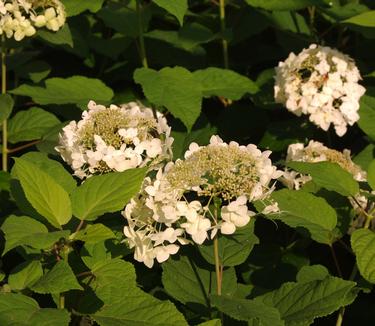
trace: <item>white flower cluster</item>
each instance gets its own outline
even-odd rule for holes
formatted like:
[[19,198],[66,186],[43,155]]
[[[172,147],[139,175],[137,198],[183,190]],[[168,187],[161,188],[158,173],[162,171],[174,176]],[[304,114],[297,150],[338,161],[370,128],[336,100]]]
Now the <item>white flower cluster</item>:
[[302,114],[309,115],[309,120],[327,132],[332,123],[338,136],[343,136],[347,130],[347,125],[352,125],[359,120],[359,99],[365,92],[365,88],[357,83],[361,78],[359,71],[354,62],[350,57],[332,48],[319,46],[313,44],[307,49],[305,49],[297,55],[292,52],[284,62],[280,62],[276,70],[276,80],[274,89],[276,102],[284,104],[289,111],[299,116]]
[[[236,142],[225,143],[217,136],[212,136],[209,145],[201,147],[195,143],[191,144],[183,160],[178,160],[174,163],[170,162],[163,168],[159,170],[154,178],[147,177],[139,195],[132,199],[123,212],[128,224],[124,228],[124,233],[131,248],[135,248],[134,258],[149,267],[153,266],[155,258],[159,263],[166,260],[179,250],[180,245],[191,243],[202,244],[210,235],[211,240],[219,230],[223,234],[233,234],[238,227],[242,227],[249,223],[250,219],[255,213],[249,209],[248,204],[254,201],[267,199],[274,188],[270,184],[271,180],[279,177],[282,173],[276,170],[269,158],[270,151],[261,152],[255,145],[241,146]],[[277,204],[272,203],[265,208],[264,213],[278,212]]]
[[4,34],[8,39],[13,37],[17,41],[21,41],[23,38],[33,36],[36,32],[36,28],[40,28],[44,27],[52,31],[57,31],[65,24],[66,14],[63,4],[58,0],[0,0],[0,35]]
[[[344,169],[353,175],[353,178],[358,181],[366,181],[366,172],[364,171],[351,160],[350,151],[346,149],[342,152],[329,148],[317,141],[311,140],[307,146],[301,143],[295,143],[288,146],[286,162],[295,161],[313,163],[326,161],[339,164]],[[311,176],[301,174],[295,171],[286,170],[280,180],[289,188],[298,190],[302,185],[311,180]]]
[[171,148],[174,139],[170,137],[170,128],[162,114],[157,112],[155,118],[152,110],[134,102],[118,106],[112,105],[108,108],[90,101],[88,105],[88,110],[83,112],[80,122],[72,121],[65,127],[60,135],[60,145],[55,148],[67,163],[71,165],[75,175],[82,179],[94,174],[101,174],[114,171],[121,172],[133,168],[148,166],[152,169],[158,169],[158,165],[165,159],[170,159],[172,155]]

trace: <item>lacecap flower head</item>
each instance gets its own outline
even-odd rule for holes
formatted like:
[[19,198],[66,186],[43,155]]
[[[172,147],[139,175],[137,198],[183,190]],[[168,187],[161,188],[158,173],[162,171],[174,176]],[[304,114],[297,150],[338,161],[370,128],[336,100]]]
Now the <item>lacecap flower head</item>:
[[327,132],[331,124],[333,125],[337,135],[341,136],[346,133],[348,125],[352,125],[359,120],[358,109],[359,111],[359,100],[365,92],[365,88],[358,83],[361,78],[359,71],[354,62],[350,57],[332,48],[320,46],[313,44],[307,49],[305,49],[297,55],[292,52],[284,62],[280,62],[276,70],[276,80],[274,89],[276,102],[284,104],[289,111],[299,116],[303,114],[309,116],[309,120]]
[[171,128],[167,125],[167,121],[160,112],[156,112],[156,117],[151,109],[143,106],[138,103],[132,102],[120,106],[112,105],[108,108],[91,101],[88,105],[88,110],[83,112],[81,121],[72,121],[65,127],[60,135],[60,144],[55,148],[66,162],[71,165],[75,175],[82,179],[92,175],[110,172],[122,172],[128,169],[147,166],[151,169],[157,169],[163,160],[169,160],[172,156],[171,147],[173,139],[170,135]]
[[[350,151],[346,149],[341,152],[327,147],[318,141],[311,140],[307,146],[301,143],[297,143],[289,145],[287,153],[286,162],[294,161],[311,163],[322,162],[328,162],[337,163],[342,168],[351,174],[356,181],[366,181],[366,172],[353,162],[350,155]],[[303,175],[297,172],[286,170],[281,180],[290,188],[298,190],[301,186],[312,179],[309,175]]]
[[36,33],[36,29],[44,27],[52,31],[57,31],[65,24],[66,14],[63,4],[58,0],[0,0],[0,35],[4,35],[8,38],[13,38],[17,41],[21,41],[23,38],[32,36]]
[[[251,210],[250,203],[259,200],[267,199],[273,190],[272,180],[277,178],[282,174],[273,166],[269,157],[270,151],[261,152],[255,145],[240,146],[237,142],[224,143],[218,136],[212,136],[209,146],[199,146],[195,143],[191,144],[183,160],[178,160],[174,163],[170,162],[164,168],[159,170],[154,178],[146,178],[140,194],[131,200],[123,212],[128,224],[124,227],[124,233],[131,248],[135,248],[134,258],[152,268],[155,258],[159,263],[166,260],[169,256],[178,252],[180,246],[189,243],[203,244],[210,234],[212,239],[219,232],[226,235],[233,234],[238,227],[243,227],[248,224],[255,212]],[[266,213],[278,210],[276,203],[266,207]]]
[[[367,182],[367,173],[359,166],[352,161],[349,150],[345,149],[341,152],[327,147],[319,142],[311,140],[307,146],[301,143],[297,143],[289,145],[286,162],[294,161],[311,163],[320,162],[327,162],[336,163],[342,168],[351,174],[356,181],[361,182]],[[371,197],[375,194],[374,190],[370,195],[370,192],[366,190],[362,190],[353,197],[348,198],[356,214],[351,223],[348,232],[350,234],[359,228],[363,227],[367,217],[362,213],[366,210],[373,211],[375,204]],[[304,175],[292,170],[285,170],[283,175],[279,180],[289,188],[298,190],[306,183],[312,180],[311,175]],[[375,222],[372,221],[370,225],[370,229],[375,229]]]

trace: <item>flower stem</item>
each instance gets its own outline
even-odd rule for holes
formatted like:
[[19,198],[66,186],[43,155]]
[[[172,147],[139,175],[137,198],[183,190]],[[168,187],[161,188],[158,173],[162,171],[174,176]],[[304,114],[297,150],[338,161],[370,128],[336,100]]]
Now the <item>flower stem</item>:
[[65,297],[63,293],[60,293],[59,298],[59,309],[64,309],[65,307]]
[[337,270],[338,275],[342,278],[343,277],[340,266],[339,265],[337,257],[335,251],[333,247],[333,245],[329,245],[332,256]]
[[214,245],[214,249],[215,267],[216,274],[217,290],[217,295],[221,296],[222,280],[222,270],[220,262],[219,253],[218,237],[216,236],[213,241]]
[[139,53],[141,61],[143,67],[148,68],[148,63],[145,46],[144,38],[143,31],[144,33],[143,18],[142,11],[141,0],[136,0],[136,9],[138,17],[138,21],[139,39]]
[[[7,132],[7,119],[5,119],[2,124],[2,170],[7,172],[8,168],[8,158],[7,137],[8,139]],[[3,36],[2,38],[1,55],[1,67],[2,77],[1,79],[2,83],[1,92],[2,94],[6,94],[7,85],[6,84],[6,78],[7,80],[6,71],[6,53],[5,40]]]
[[226,39],[225,38],[226,23],[225,18],[225,0],[220,0],[219,9],[220,7],[220,22],[222,41],[222,47],[224,64],[224,68],[227,69],[228,69],[229,65],[228,52],[228,43]]

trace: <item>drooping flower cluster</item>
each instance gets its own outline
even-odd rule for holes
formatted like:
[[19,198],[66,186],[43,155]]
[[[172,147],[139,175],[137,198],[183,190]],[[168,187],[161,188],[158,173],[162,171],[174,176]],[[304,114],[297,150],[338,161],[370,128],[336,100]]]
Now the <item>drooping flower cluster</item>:
[[347,130],[347,125],[352,125],[359,120],[358,109],[359,111],[359,99],[365,92],[365,88],[357,83],[361,78],[359,71],[354,62],[350,57],[332,48],[319,46],[313,44],[307,49],[305,49],[297,55],[292,52],[284,62],[280,62],[276,70],[276,81],[274,89],[276,102],[284,104],[289,111],[299,116],[302,114],[309,115],[309,120],[327,132],[332,123],[338,136],[343,136]]
[[4,34],[8,39],[13,37],[17,41],[21,41],[23,38],[32,36],[36,33],[36,29],[44,27],[52,31],[57,31],[65,24],[66,14],[63,4],[58,0],[0,0],[0,35]]
[[[317,141],[311,140],[307,146],[301,143],[295,143],[288,146],[286,162],[295,161],[313,163],[326,161],[338,164],[345,170],[352,174],[354,179],[358,181],[366,181],[366,172],[363,170],[351,160],[350,151],[346,149],[342,152],[329,148]],[[299,189],[302,185],[311,180],[310,175],[303,175],[297,172],[286,170],[281,180],[290,188]]]
[[[249,223],[250,219],[255,213],[249,209],[248,204],[257,200],[267,199],[273,190],[270,180],[278,178],[281,174],[272,164],[269,151],[261,152],[255,145],[241,146],[236,142],[225,143],[217,136],[212,136],[209,146],[201,147],[194,143],[190,145],[189,149],[185,154],[185,159],[168,163],[164,169],[160,169],[154,178],[149,177],[145,180],[140,194],[131,200],[122,213],[128,222],[123,231],[130,247],[135,249],[134,258],[152,268],[155,259],[159,262],[163,262],[178,251],[180,246],[191,242],[201,244],[211,235],[212,239],[219,230],[223,234],[233,234],[238,227],[242,227]],[[277,204],[273,203],[266,207],[264,213],[278,211]]]
[[155,118],[152,110],[134,102],[118,106],[112,105],[108,108],[91,101],[88,105],[88,110],[83,112],[80,122],[72,121],[65,127],[60,135],[60,145],[55,148],[67,163],[71,165],[75,175],[82,179],[95,174],[101,174],[114,171],[121,172],[131,168],[148,166],[152,169],[157,169],[159,164],[165,159],[171,159],[171,147],[173,140],[170,136],[170,128],[162,114],[157,112]]

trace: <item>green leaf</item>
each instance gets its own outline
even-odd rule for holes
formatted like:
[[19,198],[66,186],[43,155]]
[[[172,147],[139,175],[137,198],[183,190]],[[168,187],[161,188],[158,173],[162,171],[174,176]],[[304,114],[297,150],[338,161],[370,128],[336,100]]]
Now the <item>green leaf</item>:
[[354,288],[356,283],[351,281],[347,281],[339,278],[329,276],[322,280],[317,280],[310,282],[285,283],[277,290],[268,293],[262,296],[256,298],[256,300],[278,309],[282,318],[285,322],[285,325],[310,325],[315,318],[326,316],[337,310],[341,307],[352,303],[356,296]]
[[157,71],[146,68],[140,68],[135,70],[134,77],[135,82],[141,85],[144,93],[147,99],[154,104],[158,106],[165,106],[174,116],[182,121],[189,131],[192,127],[199,116],[201,111],[202,92],[200,85],[196,81],[193,74],[186,69],[181,67],[177,67],[171,68],[167,67]]
[[11,177],[9,173],[4,171],[0,171],[0,192],[4,190],[6,191],[10,191],[10,183]]
[[364,278],[371,283],[375,284],[375,237],[375,233],[370,230],[366,229],[359,229],[354,232],[351,237],[351,245],[356,256],[356,259],[359,271]]
[[222,324],[221,325],[221,320],[219,319],[212,319],[214,320],[210,320],[199,324],[198,326],[221,326]]
[[247,3],[254,7],[258,7],[264,9],[272,11],[283,11],[298,10],[311,6],[320,5],[318,4],[324,3],[323,1],[315,0],[246,0]]
[[186,326],[188,325],[181,314],[170,301],[160,301],[139,289],[136,284],[136,277],[134,268],[132,264],[118,259],[110,261],[106,261],[96,266],[92,271],[95,276],[95,281],[89,285],[95,290],[96,295],[105,303],[101,309],[92,316],[98,324],[102,326],[127,325],[159,326]]
[[[118,32],[128,37],[134,38],[138,37],[140,32],[139,25],[139,17],[136,12],[135,8],[131,8],[121,3],[111,3],[102,9],[96,14],[104,21],[105,25],[112,28]],[[144,30],[146,30],[149,21],[151,17],[151,12],[149,6],[142,6],[142,25],[144,26]]]
[[[260,243],[257,237],[254,233],[254,218],[248,225],[242,228],[238,228],[234,234],[229,236],[219,236],[219,256],[221,263],[225,266],[236,266],[242,263],[246,260],[249,255],[255,244]],[[206,261],[213,265],[215,264],[213,244],[211,240],[207,245],[199,246],[199,250],[202,255]]]
[[307,192],[284,189],[272,193],[272,197],[278,204],[280,210],[279,214],[272,215],[272,218],[278,219],[292,227],[301,227],[305,228],[310,232],[311,238],[320,243],[331,244],[334,240],[333,230],[335,229],[337,222],[337,218],[335,210],[323,198],[317,197]]
[[42,80],[46,78],[50,73],[52,68],[51,67],[47,62],[38,60],[35,60],[19,67],[20,68],[16,68],[16,72],[20,77],[31,79],[34,83],[38,83]]
[[15,168],[17,176],[25,193],[27,199],[37,212],[47,219],[53,226],[59,228],[69,222],[72,216],[71,204],[68,193],[49,175],[43,171],[36,165],[24,159],[16,158]]
[[218,96],[222,96],[229,99],[234,100],[238,100],[243,97],[246,93],[255,94],[259,90],[257,85],[250,79],[235,72],[227,69],[223,69],[211,67],[203,70],[198,70],[193,73],[194,78],[202,85],[202,91],[204,97]]
[[234,319],[246,321],[250,322],[254,322],[258,325],[262,325],[283,326],[284,322],[281,320],[279,311],[278,310],[263,303],[259,301],[253,300],[240,299],[225,295],[219,296],[213,295],[211,296],[212,304],[215,306],[221,311]]
[[76,182],[72,176],[63,166],[63,165],[56,161],[48,158],[48,154],[37,152],[29,152],[21,156],[21,158],[26,160],[34,164],[39,168],[49,175],[60,185],[70,194],[77,186]]
[[108,249],[104,240],[100,242],[99,241],[95,243],[85,243],[80,252],[80,253],[82,260],[87,267],[91,269],[98,263],[103,261],[110,260],[113,258],[111,253]]
[[70,321],[70,314],[64,309],[56,309],[46,308],[40,309],[37,302],[33,299],[21,294],[5,293],[7,294],[0,294],[0,325],[25,326],[68,326]]
[[12,97],[8,94],[1,94],[0,97],[0,125],[4,120],[8,119],[12,111],[14,105],[14,101]]
[[15,247],[25,245],[38,249],[48,249],[61,238],[67,238],[71,232],[67,230],[65,231],[49,232],[45,225],[27,216],[18,216],[12,215],[7,217],[1,228],[5,235],[5,246],[3,255]]
[[12,290],[22,290],[28,287],[36,282],[39,278],[43,276],[43,270],[40,261],[32,260],[34,261],[28,261],[16,267],[11,273],[8,278],[8,283]]
[[[184,304],[197,303],[202,305],[209,309],[209,295],[216,293],[217,289],[215,279],[215,273],[214,269],[210,270],[202,268],[198,265],[196,261],[185,256],[179,256],[170,259],[162,264],[163,270],[162,279],[163,285],[168,294],[177,300]],[[235,272],[233,268],[225,269],[223,275],[222,292],[224,294],[233,294],[237,287],[237,280]],[[202,313],[202,308],[201,306],[197,309]],[[194,309],[193,305],[190,309]]]
[[367,27],[375,27],[375,10],[371,10],[373,11],[367,11],[365,12],[345,20],[342,22],[345,23],[352,24]]
[[73,38],[68,24],[66,23],[60,30],[56,32],[50,31],[46,29],[39,29],[37,34],[38,36],[39,37],[45,41],[54,45],[63,45],[65,44],[73,48],[74,44],[73,43]]
[[348,172],[340,167],[337,163],[325,162],[312,163],[298,162],[289,162],[287,165],[293,169],[301,173],[306,174],[310,174],[314,182],[319,186],[338,193],[344,196],[355,196],[359,191],[359,187],[358,183],[354,180],[352,175]]
[[[359,112],[360,118],[358,122],[359,127],[373,140],[375,140],[375,96],[365,95],[361,97],[360,102],[360,108]],[[374,93],[375,95],[375,88],[369,88],[367,91],[368,95],[370,93]]]
[[297,280],[299,283],[308,282],[325,279],[329,274],[329,273],[326,267],[321,265],[314,265],[310,266],[303,266],[299,271],[297,275]]
[[188,1],[186,0],[176,0],[172,1],[168,0],[154,0],[153,2],[164,9],[177,18],[181,26],[183,25],[183,19],[188,9]]
[[54,267],[39,279],[36,283],[31,286],[31,289],[35,292],[43,294],[50,293],[60,293],[75,289],[78,290],[82,290],[82,288],[79,284],[72,270],[67,262],[63,260],[61,260],[56,263]]
[[359,153],[353,158],[353,162],[358,165],[364,170],[367,171],[371,162],[374,160],[375,156],[375,145],[373,144],[369,144]]
[[105,175],[95,176],[90,178],[73,192],[71,196],[73,210],[73,214],[81,220],[93,220],[105,213],[116,212],[123,208],[127,203],[139,190],[145,175],[146,171],[143,167],[142,169],[132,169],[119,173],[110,173]]
[[63,4],[64,4],[67,15],[69,17],[77,15],[87,10],[88,10],[93,13],[95,13],[99,10],[100,10],[103,4],[104,0],[78,0],[80,1],[74,0],[63,0]]
[[370,164],[367,171],[367,180],[372,189],[375,190],[375,160],[373,160]]
[[75,104],[81,106],[87,105],[90,100],[93,100],[104,104],[109,102],[114,95],[112,90],[101,81],[102,80],[81,76],[75,76],[67,78],[52,78],[45,80],[45,87],[28,85],[24,84],[9,92],[16,95],[28,96],[32,98],[34,102],[44,105],[53,104]]
[[13,117],[9,120],[8,127],[8,141],[11,143],[16,143],[20,142],[33,140],[40,139],[53,127],[61,123],[60,122],[55,115],[44,110],[36,107],[32,107],[26,111],[20,111]]
[[87,243],[96,243],[105,240],[115,238],[115,234],[108,228],[102,224],[92,224],[94,225],[89,225],[83,230],[82,230],[75,234],[73,234],[71,238],[75,240],[79,240],[84,241]]
[[195,142],[200,145],[207,145],[212,135],[217,133],[217,128],[208,124],[203,128],[199,129],[188,132],[172,131],[170,135],[174,138],[173,147],[173,155],[174,159],[179,159],[177,158],[183,159],[185,153],[191,143]]

